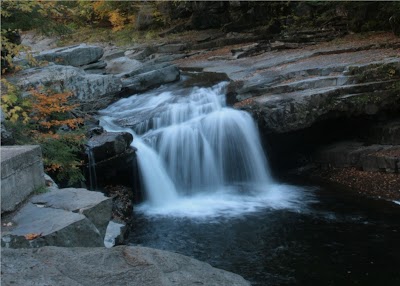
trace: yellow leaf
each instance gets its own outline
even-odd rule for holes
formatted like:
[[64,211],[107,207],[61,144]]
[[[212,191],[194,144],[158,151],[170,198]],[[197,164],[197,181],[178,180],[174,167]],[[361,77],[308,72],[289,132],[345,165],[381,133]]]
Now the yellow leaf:
[[10,119],[11,122],[15,123],[18,119],[19,118],[18,114],[13,114]]

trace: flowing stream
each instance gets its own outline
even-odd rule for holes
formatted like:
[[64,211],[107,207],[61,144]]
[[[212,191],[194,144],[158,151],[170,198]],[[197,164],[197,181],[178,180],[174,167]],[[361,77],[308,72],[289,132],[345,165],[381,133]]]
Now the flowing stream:
[[107,131],[126,131],[132,133],[134,137],[132,145],[137,148],[137,155],[141,177],[147,200],[137,209],[149,213],[156,214],[189,216],[218,214],[222,213],[239,214],[267,204],[276,207],[287,204],[296,199],[294,192],[273,182],[270,176],[266,159],[262,149],[257,128],[251,116],[246,112],[226,107],[224,89],[227,83],[221,83],[210,88],[179,89],[173,92],[161,89],[137,96],[122,99],[101,112],[101,124]]
[[225,101],[225,82],[209,88],[185,88],[178,84],[162,87],[147,93],[122,99],[101,111],[101,124],[107,131],[127,131],[134,135],[132,146],[136,147],[142,185],[147,199],[135,208],[135,216],[129,240],[132,244],[138,244],[173,251],[194,257],[221,268],[241,274],[255,285],[378,285],[400,285],[400,214],[398,206],[388,203],[384,206],[372,200],[349,197],[339,190],[328,187],[321,188],[275,182],[271,177],[255,123],[248,113],[227,107]]

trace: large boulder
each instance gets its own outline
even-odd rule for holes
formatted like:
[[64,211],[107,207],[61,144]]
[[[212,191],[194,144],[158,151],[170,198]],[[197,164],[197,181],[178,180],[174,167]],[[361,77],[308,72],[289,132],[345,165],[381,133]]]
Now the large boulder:
[[47,193],[32,197],[26,205],[16,212],[7,217],[2,219],[3,224],[1,246],[11,248],[34,248],[49,245],[57,246],[74,247],[78,246],[85,247],[103,246],[103,242],[107,226],[111,217],[112,201],[111,199],[98,192],[92,192],[85,189],[77,189],[69,188],[67,189],[55,189]]
[[130,145],[133,140],[132,134],[125,132],[106,132],[96,135],[89,139],[87,143],[94,160],[98,162],[105,160],[125,152]]
[[[87,74],[81,69],[70,66],[52,65],[47,66],[27,69],[22,71],[8,78],[9,81],[17,86],[27,94],[31,88],[36,89],[43,87],[50,88],[57,91],[63,91],[67,90],[72,92],[82,101],[93,100],[104,107],[110,102],[106,100],[106,96],[111,96],[118,94],[122,87],[120,79],[111,75]],[[105,103],[101,102],[104,97]]]
[[40,205],[44,207],[50,207],[55,209],[59,209],[82,214],[96,227],[102,237],[105,236],[106,229],[111,217],[112,202],[113,201],[99,192],[93,192],[80,188],[65,188],[63,189],[56,190],[35,196],[31,200],[32,204]]
[[103,55],[103,48],[96,46],[91,46],[84,44],[60,48],[55,49],[42,52],[38,55],[34,57],[38,60],[43,60],[56,63],[62,65],[68,65],[77,67],[93,63],[100,59]]
[[180,72],[177,66],[173,65],[169,65],[159,69],[153,70],[136,75],[136,76],[123,79],[122,83],[123,85],[123,93],[127,95],[145,91],[163,84],[172,82],[177,81],[180,77]]
[[137,180],[136,157],[135,149],[129,146],[133,139],[132,134],[125,132],[107,132],[95,135],[94,135],[88,140],[87,144],[88,148],[87,153],[88,153],[86,173],[87,181],[90,182],[90,189],[94,189],[103,188],[108,185],[122,184],[128,186],[133,186]]
[[[331,52],[334,54],[319,57],[319,61],[324,62],[324,66],[318,66],[309,59],[305,59],[289,64],[285,64],[284,69],[280,67],[272,67],[265,71],[256,75],[251,79],[240,83],[234,82],[229,89],[236,93],[236,99],[240,101],[235,106],[251,112],[268,133],[282,133],[305,129],[320,121],[345,117],[370,116],[387,112],[395,112],[400,108],[399,87],[398,83],[400,76],[400,61],[396,58],[390,57],[377,61],[358,64],[351,64],[355,60],[360,61],[359,55],[352,52],[340,54],[340,63],[333,62],[339,59],[339,53]],[[377,52],[364,52],[377,57]],[[236,89],[232,85],[237,85]]]
[[2,249],[2,284],[7,285],[63,285],[67,286],[90,285],[128,285],[159,286],[163,285],[188,286],[202,285],[215,286],[234,286],[251,285],[239,275],[212,267],[208,264],[183,255],[144,247],[137,247],[119,246],[110,249],[102,248],[76,248],[44,247],[34,251],[30,249],[20,249],[16,250]]
[[105,70],[107,73],[112,74],[118,74],[123,75],[139,68],[143,65],[142,63],[137,60],[128,58],[123,56],[124,57],[119,57],[111,60],[107,62],[107,66]]

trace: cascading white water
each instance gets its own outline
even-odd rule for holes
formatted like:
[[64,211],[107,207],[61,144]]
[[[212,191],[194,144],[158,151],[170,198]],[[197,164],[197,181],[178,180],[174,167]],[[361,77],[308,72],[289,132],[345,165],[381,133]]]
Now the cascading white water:
[[194,88],[185,92],[178,90],[174,92],[159,90],[122,99],[102,111],[101,123],[107,131],[129,131],[135,136],[132,145],[138,149],[137,154],[140,170],[149,205],[166,206],[176,199],[190,196],[194,197],[206,193],[215,193],[219,190],[231,189],[233,185],[238,186],[250,183],[267,189],[272,183],[256,126],[254,121],[248,113],[227,107],[225,101],[224,89],[227,83],[221,83],[211,88]]
[[87,150],[86,150],[88,157],[88,162],[89,176],[89,180],[90,190],[94,191],[97,190],[97,183],[96,164],[95,159],[91,146],[87,146]]
[[138,137],[134,133],[131,129],[118,126],[112,123],[112,118],[107,116],[103,116],[100,121],[102,126],[108,131],[123,131],[131,133],[134,137],[134,139],[131,145],[137,149],[137,153],[138,163],[142,177],[142,184],[146,191],[148,198],[152,205],[159,206],[170,203],[176,199],[177,195],[175,187],[165,170],[160,158],[153,149],[148,146]]

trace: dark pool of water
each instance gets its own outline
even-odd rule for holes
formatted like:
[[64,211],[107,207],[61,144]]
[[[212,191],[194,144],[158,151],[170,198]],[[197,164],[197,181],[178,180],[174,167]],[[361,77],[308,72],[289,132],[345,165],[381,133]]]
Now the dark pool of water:
[[191,218],[159,216],[152,217],[141,214],[136,215],[128,242],[132,244],[152,247],[184,254],[206,262],[213,266],[240,274],[254,285],[400,285],[400,206],[393,203],[364,198],[329,187],[312,191],[314,199],[302,208],[274,209],[269,208],[231,218],[223,217],[208,220]]

